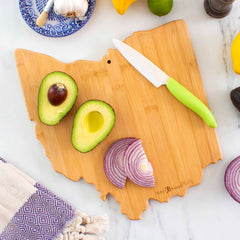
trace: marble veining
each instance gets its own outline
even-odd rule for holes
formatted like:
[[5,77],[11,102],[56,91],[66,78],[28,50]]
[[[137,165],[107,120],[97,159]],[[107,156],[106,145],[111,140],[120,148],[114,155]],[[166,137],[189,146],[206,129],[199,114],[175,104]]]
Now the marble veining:
[[[240,81],[239,83],[240,78],[233,70],[233,65],[231,55],[231,45],[234,39],[239,32],[240,20],[240,18],[238,14],[234,14],[234,15],[225,19],[219,21],[219,23],[223,40],[223,60],[226,74],[227,88],[229,93],[235,88],[240,86]],[[237,127],[240,128],[240,114],[237,109],[234,109],[238,118]],[[240,10],[240,6],[239,2],[235,2],[235,3],[234,7]],[[233,10],[236,11],[235,9]],[[230,96],[229,99],[230,101]]]

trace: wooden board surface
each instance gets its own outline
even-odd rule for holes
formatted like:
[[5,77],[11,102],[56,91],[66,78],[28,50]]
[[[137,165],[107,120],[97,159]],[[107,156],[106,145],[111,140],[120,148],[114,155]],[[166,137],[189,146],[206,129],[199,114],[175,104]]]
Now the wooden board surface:
[[[50,160],[54,169],[74,181],[84,178],[87,183],[93,183],[100,192],[100,197],[105,201],[107,194],[112,194],[116,200],[120,204],[121,212],[131,219],[140,219],[143,211],[147,209],[149,199],[154,199],[160,202],[168,201],[174,195],[184,196],[187,189],[191,186],[199,184],[202,178],[202,169],[211,163],[215,163],[222,158],[215,130],[207,126],[205,122],[197,115],[176,100],[164,86],[157,89],[152,85],[125,60],[116,49],[109,49],[108,53],[99,62],[79,60],[69,64],[63,63],[49,56],[21,49],[17,49],[15,53],[17,65],[27,108],[30,120],[35,121],[36,125],[36,135],[43,146],[47,156]],[[192,92],[206,104],[208,104],[189,35],[185,21],[178,20],[148,31],[137,32],[124,41],[139,51]],[[108,181],[103,168],[103,160],[105,152],[114,141],[126,137],[134,137],[142,139],[144,149],[153,167],[156,184],[155,188],[142,188],[128,180],[126,186],[123,190],[117,188]],[[83,154],[74,149],[71,143],[71,134],[74,116],[81,103],[91,99],[98,99],[109,103],[114,109],[116,113],[116,123],[109,136],[91,152]],[[39,86],[45,75],[53,71],[62,71],[71,75],[78,84],[78,98],[73,108],[63,120],[57,126],[48,126],[41,123],[38,117],[37,99]]]

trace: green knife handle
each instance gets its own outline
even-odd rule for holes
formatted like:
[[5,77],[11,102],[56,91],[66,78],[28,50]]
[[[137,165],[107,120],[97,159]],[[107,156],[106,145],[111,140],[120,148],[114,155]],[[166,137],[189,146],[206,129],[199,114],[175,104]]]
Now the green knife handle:
[[217,127],[217,124],[213,115],[207,106],[189,91],[185,88],[182,85],[172,78],[169,78],[167,85],[168,90],[172,93],[174,97],[175,97],[186,106],[193,111],[199,115],[210,127],[215,128]]

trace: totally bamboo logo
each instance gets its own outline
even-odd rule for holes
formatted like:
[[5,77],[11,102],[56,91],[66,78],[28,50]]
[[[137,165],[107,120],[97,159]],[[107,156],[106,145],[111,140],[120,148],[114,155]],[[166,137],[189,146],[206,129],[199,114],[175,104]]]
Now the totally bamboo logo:
[[191,181],[189,180],[187,181],[185,181],[176,186],[166,186],[161,190],[157,192],[156,193],[156,194],[160,194],[167,193],[167,194],[172,191],[174,190],[183,188],[184,185],[191,185]]

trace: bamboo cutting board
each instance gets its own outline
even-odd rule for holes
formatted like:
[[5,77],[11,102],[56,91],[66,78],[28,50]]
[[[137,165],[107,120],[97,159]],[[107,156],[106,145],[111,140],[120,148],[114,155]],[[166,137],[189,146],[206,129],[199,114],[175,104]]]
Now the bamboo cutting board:
[[[50,160],[54,169],[75,182],[84,177],[87,183],[93,183],[100,192],[100,197],[105,201],[107,194],[111,194],[120,205],[122,213],[127,215],[128,219],[140,219],[143,211],[147,209],[149,199],[154,199],[160,202],[168,201],[174,195],[184,196],[186,191],[189,187],[201,183],[202,171],[209,163],[215,163],[222,158],[215,130],[207,126],[205,122],[197,115],[176,100],[164,86],[157,89],[152,85],[125,60],[116,49],[109,49],[108,53],[99,62],[79,60],[69,64],[60,62],[49,56],[21,49],[17,49],[15,53],[17,65],[27,108],[30,120],[35,121],[36,125],[35,131],[37,137],[44,147],[46,154]],[[178,20],[148,31],[137,32],[124,41],[139,51],[192,92],[207,105],[207,100],[186,25],[184,21]],[[134,137],[142,139],[144,149],[153,167],[156,184],[155,188],[142,188],[129,181],[123,190],[117,188],[108,181],[103,168],[103,161],[104,155],[110,145],[115,141],[125,137]],[[71,143],[71,134],[74,116],[81,103],[91,99],[98,99],[107,102],[114,108],[116,115],[116,123],[109,136],[91,152],[83,154],[74,149]],[[63,120],[57,126],[46,126],[39,121],[37,103],[39,86],[45,75],[53,71],[64,71],[74,78],[78,86],[78,98],[73,108]]]

